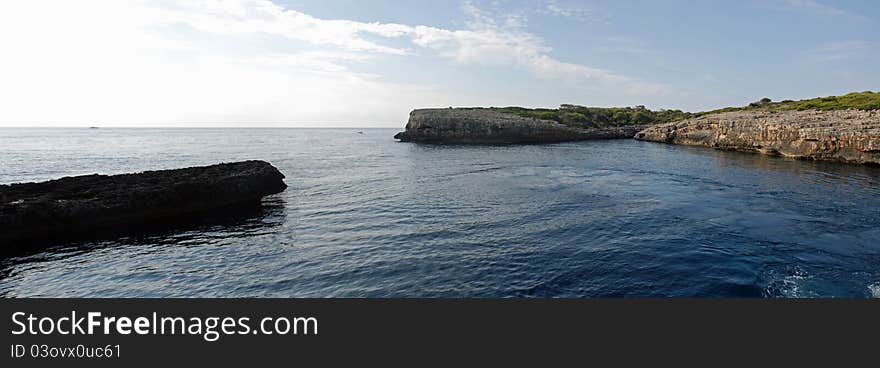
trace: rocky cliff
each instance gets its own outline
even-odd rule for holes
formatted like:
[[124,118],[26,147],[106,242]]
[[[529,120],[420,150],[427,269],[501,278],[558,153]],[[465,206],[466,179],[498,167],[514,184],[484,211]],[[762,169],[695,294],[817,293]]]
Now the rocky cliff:
[[637,132],[646,127],[645,125],[614,126],[602,128],[580,128],[568,126],[554,121],[525,117],[484,108],[447,108],[445,109],[418,109],[411,112],[405,131],[397,134],[394,138],[404,141],[435,143],[463,143],[486,144],[531,143],[557,142],[596,139],[607,139],[630,138]]
[[752,110],[717,113],[676,122],[652,126],[636,134],[635,139],[668,143],[712,147],[718,149],[760,153],[804,159],[859,163],[880,164],[880,111],[850,109],[823,111],[814,110],[794,111],[776,111]]
[[262,161],[245,161],[208,166],[118,175],[89,175],[63,178],[46,182],[0,185],[0,252],[16,247],[21,244],[88,236],[100,231],[125,232],[160,221],[243,204],[259,204],[262,197],[283,191],[286,187],[283,174],[270,164]]

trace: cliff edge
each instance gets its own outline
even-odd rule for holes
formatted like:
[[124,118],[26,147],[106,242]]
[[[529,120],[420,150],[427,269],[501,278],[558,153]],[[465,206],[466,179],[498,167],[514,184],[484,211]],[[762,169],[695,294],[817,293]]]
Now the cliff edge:
[[635,139],[675,144],[712,147],[717,149],[750,152],[804,159],[866,164],[880,164],[880,110],[845,109],[824,111],[812,109],[784,111],[749,110],[714,113],[690,119],[652,126],[635,134]]
[[444,109],[419,109],[412,111],[404,131],[397,134],[394,138],[407,142],[443,143],[498,144],[531,143],[545,143],[597,139],[608,139],[631,138],[637,132],[649,125],[633,125],[598,127],[593,128],[569,126],[555,121],[522,116],[486,108],[446,108]]

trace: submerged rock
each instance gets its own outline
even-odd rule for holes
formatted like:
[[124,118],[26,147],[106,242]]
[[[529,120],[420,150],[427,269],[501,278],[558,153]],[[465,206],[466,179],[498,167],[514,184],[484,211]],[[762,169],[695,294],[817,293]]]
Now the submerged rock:
[[647,127],[646,125],[632,125],[597,128],[577,128],[558,123],[554,121],[531,118],[500,112],[485,108],[447,108],[445,109],[418,109],[411,112],[405,131],[397,134],[394,138],[404,141],[432,143],[508,144],[515,143],[543,143],[598,139],[608,139],[631,138],[637,132]]
[[261,161],[246,161],[207,166],[119,175],[89,175],[63,178],[46,182],[0,185],[0,250],[37,241],[85,237],[100,231],[124,232],[166,220],[240,205],[259,204],[262,197],[285,190],[284,175],[269,163]]
[[803,159],[868,164],[880,164],[880,111],[874,111],[850,109],[827,111],[810,110],[798,111],[769,111],[765,110],[725,112],[650,127],[636,134],[635,139],[675,144],[712,147],[718,149],[760,153]]

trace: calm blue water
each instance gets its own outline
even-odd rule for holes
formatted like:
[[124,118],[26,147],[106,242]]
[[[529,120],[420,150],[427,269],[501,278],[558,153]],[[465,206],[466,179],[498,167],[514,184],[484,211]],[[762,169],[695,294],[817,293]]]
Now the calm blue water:
[[394,142],[394,130],[250,129],[0,129],[0,183],[43,180],[87,173],[118,173],[252,159],[269,160],[287,175],[288,191],[265,199],[263,212],[220,219],[197,219],[176,229],[116,239],[58,245],[49,251],[0,260],[0,296],[155,297],[177,296],[372,297],[545,297],[621,296],[796,297],[878,297],[880,288],[880,168],[804,162],[761,156],[625,140],[520,146],[433,146]]

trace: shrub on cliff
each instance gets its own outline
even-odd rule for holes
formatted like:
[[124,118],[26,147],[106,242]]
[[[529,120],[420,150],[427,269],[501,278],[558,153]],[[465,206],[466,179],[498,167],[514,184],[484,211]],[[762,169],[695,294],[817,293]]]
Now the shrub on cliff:
[[765,97],[760,100],[749,104],[749,107],[760,107],[765,106],[771,103],[773,101],[770,99]]
[[876,92],[867,91],[863,92],[855,92],[840,96],[831,96],[787,103],[780,106],[783,110],[805,110],[809,109],[828,110],[853,109],[870,110],[875,110],[880,109],[880,93]]
[[579,125],[588,122],[588,120],[586,116],[580,113],[574,112],[564,112],[562,116],[561,120],[563,124],[570,125]]
[[678,110],[665,110],[653,111],[643,106],[616,108],[606,108],[590,107],[568,104],[563,104],[557,109],[531,109],[519,107],[513,107],[493,108],[493,110],[538,119],[555,121],[566,125],[582,127],[603,127],[662,123],[686,118],[692,115]]
[[871,110],[876,110],[880,109],[880,92],[864,91],[866,92],[855,92],[840,96],[831,96],[808,99],[797,101],[789,100],[785,100],[781,102],[772,102],[767,99],[756,102],[744,107],[731,107],[698,113],[693,116],[701,116],[709,114],[726,112],[762,109],[772,111],[807,110],[811,109],[822,110],[843,110],[848,109]]
[[563,103],[558,109],[512,107],[492,108],[493,110],[531,118],[554,121],[571,126],[588,127],[603,127],[633,125],[658,124],[711,114],[726,112],[761,109],[771,111],[816,109],[823,110],[857,109],[866,110],[880,110],[880,92],[865,91],[851,93],[841,96],[831,96],[797,101],[787,100],[780,102],[773,102],[767,97],[743,107],[731,107],[696,113],[690,113],[679,110],[665,110],[653,111],[641,105],[633,107],[609,108],[588,107]]

